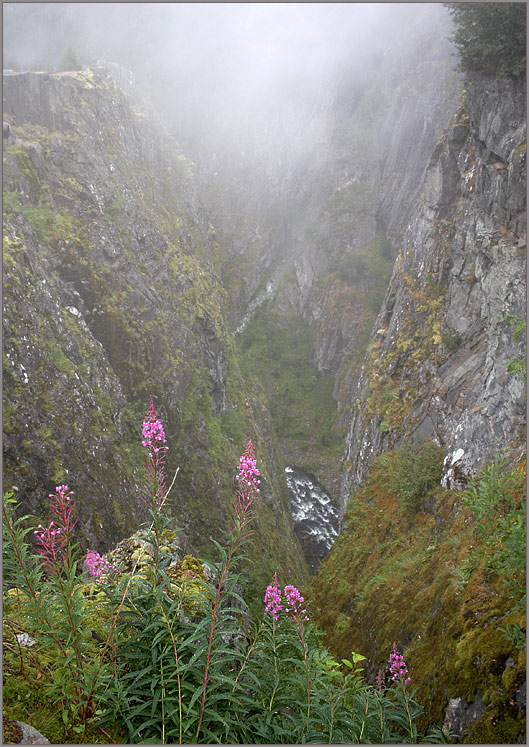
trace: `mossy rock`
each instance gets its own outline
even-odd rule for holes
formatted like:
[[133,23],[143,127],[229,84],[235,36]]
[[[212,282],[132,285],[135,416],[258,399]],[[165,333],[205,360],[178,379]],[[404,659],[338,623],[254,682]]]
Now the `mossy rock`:
[[9,719],[4,714],[3,719],[3,744],[17,744],[21,742],[22,738],[22,730],[19,724],[16,720]]
[[[400,512],[398,491],[392,491],[394,474],[402,455],[397,450],[376,459],[367,480],[351,500],[345,516],[345,527],[306,592],[307,603],[314,610],[313,619],[325,632],[325,642],[336,657],[345,657],[352,648],[368,656],[366,671],[371,678],[383,664],[394,640],[403,651],[419,701],[426,709],[416,725],[425,732],[432,723],[442,725],[450,698],[461,698],[471,704],[480,692],[486,710],[483,717],[467,730],[470,741],[496,743],[523,731],[525,716],[517,702],[517,693],[525,679],[525,657],[499,628],[516,625],[525,630],[525,615],[514,607],[509,588],[495,575],[487,571],[487,553],[473,555],[479,541],[475,536],[476,520],[468,509],[461,507],[461,492],[437,487],[433,492],[435,500],[427,505],[418,500],[416,513]],[[470,557],[471,562],[466,581],[457,573]]]
[[182,604],[185,611],[192,615],[200,615],[204,614],[208,604],[204,596],[204,592],[207,585],[207,581],[203,566],[196,558],[190,555],[186,555],[183,560],[178,562],[169,568],[166,575],[168,576],[171,582],[171,591],[168,591],[169,596],[174,599],[180,596],[182,600]]

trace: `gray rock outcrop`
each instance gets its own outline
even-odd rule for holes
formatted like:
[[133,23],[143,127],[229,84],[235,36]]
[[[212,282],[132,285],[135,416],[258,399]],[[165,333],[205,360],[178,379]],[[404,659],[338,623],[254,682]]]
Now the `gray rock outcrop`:
[[386,297],[377,321],[356,393],[357,406],[347,432],[341,500],[343,507],[351,493],[362,483],[373,457],[405,438],[435,439],[448,451],[447,471],[456,463],[461,474],[472,474],[506,448],[522,443],[525,418],[524,382],[507,371],[507,361],[524,356],[524,343],[516,341],[508,315],[524,320],[526,292],[525,111],[525,80],[497,79],[481,74],[468,74],[466,80],[467,105],[461,107],[436,147],[429,163],[417,208],[408,225]]
[[477,693],[474,701],[469,704],[465,703],[464,699],[460,697],[450,699],[446,709],[445,719],[443,723],[443,728],[459,736],[461,736],[467,726],[481,717],[485,711],[485,706],[481,697],[480,693]]

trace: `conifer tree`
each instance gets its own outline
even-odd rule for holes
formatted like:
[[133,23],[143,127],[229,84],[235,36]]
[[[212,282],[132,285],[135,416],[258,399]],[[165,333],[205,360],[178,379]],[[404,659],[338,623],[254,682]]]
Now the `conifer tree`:
[[459,52],[461,68],[465,70],[476,70],[500,76],[510,75],[517,76],[526,72],[526,3],[480,2],[457,2],[455,3],[444,3],[453,17],[455,28],[452,38]]
[[82,66],[79,61],[76,53],[70,44],[69,44],[64,53],[59,69],[62,71],[71,71],[80,70]]

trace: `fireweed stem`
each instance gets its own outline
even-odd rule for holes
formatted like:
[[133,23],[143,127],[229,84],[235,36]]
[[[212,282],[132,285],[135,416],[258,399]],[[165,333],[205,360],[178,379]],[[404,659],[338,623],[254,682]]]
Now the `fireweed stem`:
[[[101,666],[112,636],[115,627],[123,606],[127,597],[129,589],[134,577],[137,568],[145,552],[144,548],[142,547],[139,552],[137,560],[136,560],[127,583],[119,606],[113,618],[107,639],[100,655],[100,666]],[[170,487],[174,485],[179,469],[178,467]],[[160,509],[162,507],[169,492],[169,490],[160,505]],[[152,530],[154,524],[152,521],[150,528]]]
[[301,608],[304,601],[297,588],[291,585],[286,585],[284,591],[287,602],[285,610],[287,613],[291,613],[291,619],[297,623],[298,631],[298,636],[300,640],[305,664],[307,687],[307,718],[310,714],[310,684],[307,655],[304,637],[304,627],[303,623],[309,619],[306,614],[306,610]]
[[329,732],[329,736],[328,743],[331,744],[332,742],[333,733],[334,725],[334,704],[332,696],[332,692],[333,691],[329,690],[329,697],[331,713],[331,720]]
[[197,740],[200,730],[204,711],[210,661],[218,604],[220,593],[224,579],[231,563],[232,558],[240,538],[240,529],[235,534],[226,563],[224,568],[218,585],[214,605],[208,647],[201,705],[199,721],[195,737]]
[[[165,443],[165,436],[162,424],[154,407],[152,396],[150,396],[150,405],[143,422],[142,431],[143,438],[142,445],[149,450],[149,461],[145,469],[147,476],[147,485],[144,490],[150,500],[142,498],[143,502],[151,509],[154,516],[150,526],[149,531],[155,530],[157,540],[156,547],[156,564],[158,563],[159,537],[157,530],[157,519],[175,482],[180,468],[176,469],[173,479],[168,489],[165,489],[165,455],[167,447],[158,445]],[[128,580],[117,610],[112,619],[109,631],[99,659],[98,667],[94,675],[90,692],[91,697],[101,668],[113,634],[126,599],[137,568],[145,552],[142,546]],[[180,676],[178,675],[180,726],[180,739],[181,737],[181,711]],[[176,647],[175,656],[177,661]],[[171,632],[174,647],[175,645]]]
[[232,695],[235,691],[235,686],[243,672],[254,649],[258,639],[261,633],[264,628],[264,621],[262,621],[259,629],[250,647],[249,648],[243,663],[240,670],[235,678],[235,682],[232,689]]
[[[155,564],[158,568],[160,539],[159,526],[159,518],[163,507],[179,473],[179,468],[177,468],[169,488],[166,490],[165,463],[165,455],[168,447],[162,446],[166,441],[162,423],[150,396],[150,405],[143,422],[142,431],[143,439],[142,444],[148,451],[148,463],[145,469],[147,477],[144,491],[147,497],[142,499],[151,511],[153,518],[150,525],[149,532],[154,530],[156,538],[155,559]],[[126,599],[137,568],[146,550],[141,547],[116,612],[112,619],[110,629],[99,659],[99,665],[96,674],[98,674]],[[180,673],[177,677],[178,689],[180,727],[179,731],[180,743],[182,743],[182,709]],[[178,670],[178,657],[175,640],[164,610],[162,608],[162,614],[167,625],[172,640],[175,657],[175,662]],[[93,688],[97,679],[93,679]]]
[[169,632],[174,650],[175,662],[177,673],[178,698],[179,714],[179,744],[182,744],[182,709],[181,686],[181,682],[180,678],[178,656],[175,639],[173,634],[171,625],[162,606],[160,606],[161,611]]
[[[362,722],[362,726],[360,734],[358,739],[358,743],[361,743],[361,741],[363,734],[366,722],[366,718],[364,718]],[[369,699],[369,693],[366,689],[366,698],[365,715],[367,718]]]
[[266,603],[265,612],[271,614],[273,626],[272,629],[273,642],[274,662],[274,668],[275,674],[277,677],[277,659],[275,627],[275,623],[279,618],[279,614],[283,608],[281,601],[281,594],[278,581],[277,572],[275,572],[273,582],[267,587],[263,601]]
[[237,490],[237,502],[232,503],[235,514],[235,528],[230,530],[233,538],[226,562],[218,584],[213,610],[205,669],[200,715],[195,737],[198,740],[204,712],[213,640],[219,599],[223,583],[238,546],[243,540],[251,536],[253,532],[242,534],[243,529],[254,519],[253,503],[259,492],[258,486],[260,482],[257,478],[259,474],[256,464],[253,442],[249,441],[245,450],[239,461],[239,471],[236,477],[240,486]]
[[47,615],[42,614],[37,593],[27,572],[16,538],[10,515],[4,502],[3,513],[5,525],[9,533],[25,585],[29,592],[33,601],[35,615],[42,627],[47,630],[50,637],[66,659],[73,684],[74,703],[79,706],[85,727],[91,712],[91,688],[88,697],[84,697],[82,683],[86,681],[87,674],[78,639],[79,631],[73,620],[72,574],[73,564],[71,553],[70,536],[78,520],[72,521],[72,515],[75,504],[71,499],[67,486],[58,486],[55,494],[50,494],[51,501],[50,508],[58,522],[51,520],[45,529],[41,524],[34,533],[41,547],[36,548],[44,567],[64,602],[71,631],[76,661],[76,666],[68,660],[65,646],[55,632]]
[[274,685],[272,693],[269,704],[268,710],[271,712],[277,689],[278,682],[277,673],[278,673],[277,662],[276,634],[275,624],[277,622],[273,616],[272,623],[273,652],[274,656]]
[[273,620],[273,642],[274,664],[274,671],[276,676],[277,674],[277,656],[276,641],[276,637],[275,632],[276,634],[275,625],[275,620]]
[[310,683],[309,678],[308,663],[305,644],[304,639],[302,623],[298,620],[298,625],[300,640],[301,640],[306,672],[307,690],[308,705],[307,708],[307,718],[310,714]]

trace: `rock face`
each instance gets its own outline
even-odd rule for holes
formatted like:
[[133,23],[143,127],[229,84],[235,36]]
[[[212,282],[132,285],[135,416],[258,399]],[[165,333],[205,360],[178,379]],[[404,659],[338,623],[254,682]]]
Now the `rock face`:
[[[282,329],[294,328],[301,318],[309,327],[312,340],[308,354],[317,375],[332,382],[333,438],[339,442],[347,431],[355,406],[354,392],[372,328],[385,296],[395,258],[433,148],[457,106],[459,83],[452,47],[446,38],[449,32],[448,16],[441,7],[422,7],[392,39],[377,58],[357,71],[354,53],[340,75],[314,103],[295,144],[303,156],[293,162],[282,179],[267,183],[264,170],[258,170],[262,209],[250,211],[253,221],[261,220],[258,239],[250,230],[243,232],[250,248],[225,266],[225,284],[241,314],[242,287],[257,300],[266,296],[263,292],[268,282],[272,288],[266,316]],[[335,452],[325,456],[320,448],[306,452],[317,467],[306,465],[326,486],[340,482],[340,464]],[[298,465],[296,443],[281,443],[286,460]],[[242,199],[237,210],[230,213],[230,202],[223,203],[233,226],[241,227]],[[275,400],[278,389],[274,381],[268,397]],[[242,189],[237,179],[234,190]]]
[[435,9],[421,8],[422,18],[405,29],[401,41],[395,39],[378,61],[373,73],[359,86],[352,76],[346,78],[336,92],[328,116],[332,123],[322,157],[312,162],[300,202],[306,205],[303,221],[291,237],[295,269],[295,282],[289,282],[283,292],[295,309],[310,323],[314,339],[311,357],[321,373],[333,375],[335,382],[334,394],[339,412],[337,432],[344,433],[354,408],[351,399],[368,339],[385,294],[396,255],[430,157],[440,132],[446,127],[457,104],[459,81],[454,68],[453,50],[446,38],[448,31],[447,19]]
[[448,705],[446,709],[446,714],[443,726],[446,730],[461,736],[463,732],[468,725],[482,716],[485,709],[480,693],[476,695],[475,701],[467,705],[462,697],[454,698],[450,698]]
[[221,252],[196,194],[192,165],[130,94],[124,94],[114,81],[120,70],[101,68],[57,75],[26,73],[4,79],[4,109],[18,137],[4,152],[4,473],[6,489],[16,485],[24,512],[45,514],[48,494],[58,482],[73,488],[81,516],[82,542],[103,551],[136,528],[146,515],[141,498],[142,462],[140,426],[151,395],[162,418],[170,448],[168,462],[169,480],[181,468],[170,498],[170,510],[184,531],[184,538],[197,553],[209,544],[210,534],[222,538],[231,504],[236,465],[249,437],[253,439],[263,475],[262,499],[257,511],[258,553],[273,546],[268,555],[296,575],[306,573],[297,541],[292,533],[286,482],[275,449],[265,405],[245,386],[225,316],[226,296],[219,279]]
[[375,455],[410,437],[437,440],[448,451],[447,468],[457,466],[462,474],[471,474],[505,448],[522,442],[525,417],[524,382],[507,371],[506,362],[524,356],[523,344],[517,340],[507,316],[524,319],[526,290],[525,115],[525,84],[523,79],[494,79],[478,73],[466,76],[466,104],[462,105],[433,152],[426,174],[417,208],[410,220],[383,305],[376,322],[356,394],[356,408],[347,433],[341,494],[342,506],[362,482]]

